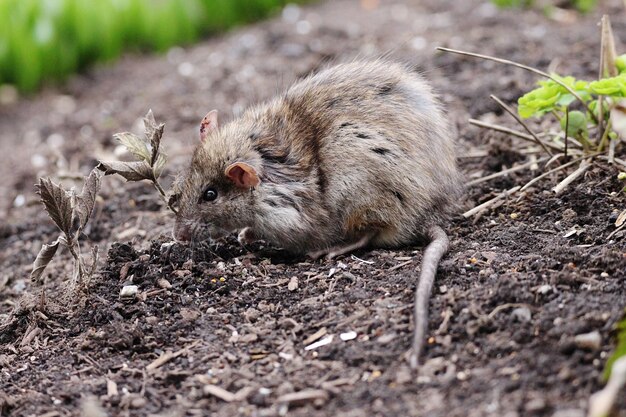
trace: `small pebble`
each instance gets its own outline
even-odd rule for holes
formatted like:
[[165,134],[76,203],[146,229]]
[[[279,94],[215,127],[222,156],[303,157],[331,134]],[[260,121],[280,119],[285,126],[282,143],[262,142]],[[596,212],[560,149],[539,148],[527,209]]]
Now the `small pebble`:
[[600,333],[598,331],[594,331],[589,333],[576,335],[574,338],[574,342],[578,348],[590,350],[596,350],[600,348],[602,340]]
[[518,321],[523,323],[528,322],[530,321],[532,316],[531,315],[530,309],[526,307],[521,307],[514,309],[511,314],[512,317]]
[[120,292],[120,298],[123,299],[133,299],[137,296],[138,290],[138,286],[134,285],[127,285],[122,288]]
[[350,331],[348,332],[342,333],[341,332],[340,337],[342,341],[347,341],[355,339],[357,337],[357,333],[354,331]]

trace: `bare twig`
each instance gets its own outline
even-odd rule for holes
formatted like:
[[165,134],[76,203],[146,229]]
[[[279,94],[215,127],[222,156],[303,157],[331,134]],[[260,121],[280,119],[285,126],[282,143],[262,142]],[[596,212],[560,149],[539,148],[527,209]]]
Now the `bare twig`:
[[544,150],[546,152],[551,156],[553,155],[543,142],[530,128],[516,113],[511,107],[507,105],[503,102],[496,96],[492,94],[490,98],[497,102],[502,108],[514,118],[517,122],[521,124],[524,129],[532,136],[535,142],[541,146]]
[[477,206],[470,210],[469,210],[462,214],[466,219],[485,209],[492,205],[501,199],[511,195],[520,190],[521,186],[517,186],[502,192],[493,198]]
[[506,169],[496,173],[479,178],[468,182],[465,186],[470,186],[478,184],[496,178],[515,172],[526,169],[540,162],[542,162],[549,158],[545,157],[538,160],[534,160],[521,165]]
[[573,160],[560,166],[553,169],[542,174],[530,181],[521,188],[521,191],[523,191],[540,180],[553,173],[564,169],[584,159],[593,157],[599,155],[596,152],[595,154],[584,156]]
[[177,351],[173,353],[170,351],[164,353],[158,358],[145,367],[147,371],[152,371],[158,368],[171,360],[188,352],[194,347],[200,343],[199,339],[188,346]]
[[[475,119],[468,119],[469,123],[476,126],[505,133],[534,143],[536,143],[535,139],[531,135],[512,129],[508,128],[504,126],[493,124],[485,122]],[[543,143],[553,149],[560,151],[561,149],[559,146],[551,143]]]
[[590,166],[590,159],[588,160],[582,160],[580,167],[569,175],[558,184],[554,187],[552,191],[556,194],[560,193],[585,172]]
[[611,162],[610,156],[610,152],[609,151],[609,156],[603,155],[598,156],[598,159],[601,159],[615,164],[620,165],[621,169],[626,169],[626,161],[619,158],[612,157],[614,158]]
[[626,223],[623,224],[617,228],[607,236],[606,240],[610,240],[614,235],[626,227]]
[[508,60],[481,54],[474,53],[441,47],[437,47],[436,49],[441,51],[488,60],[504,64],[509,65],[529,71],[544,77],[550,79],[564,88],[585,106],[596,123],[598,122],[594,112],[590,108],[588,105],[576,91],[564,83],[560,80],[545,72],[532,67]]
[[394,271],[410,264],[414,261],[412,260],[408,260],[404,262],[403,262],[392,267],[387,271],[391,272]]

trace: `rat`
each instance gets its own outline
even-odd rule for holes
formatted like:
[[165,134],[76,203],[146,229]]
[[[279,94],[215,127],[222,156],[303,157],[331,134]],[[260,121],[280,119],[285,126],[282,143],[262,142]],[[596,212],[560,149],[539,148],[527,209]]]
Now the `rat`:
[[240,244],[262,240],[297,254],[307,254],[315,259],[325,255],[328,259],[365,247],[394,248],[427,241],[415,298],[414,339],[409,362],[413,368],[417,366],[428,323],[428,302],[439,261],[448,249],[448,238],[442,227],[450,216],[460,195],[461,183],[454,150],[454,143],[442,105],[425,79],[406,65],[381,59],[367,62],[355,61],[324,69],[297,82],[277,97],[248,109],[239,117],[220,127],[216,110],[209,112],[200,123],[199,141],[188,168],[182,173],[175,188],[178,208],[173,233],[176,240],[191,242],[222,237],[237,230]]

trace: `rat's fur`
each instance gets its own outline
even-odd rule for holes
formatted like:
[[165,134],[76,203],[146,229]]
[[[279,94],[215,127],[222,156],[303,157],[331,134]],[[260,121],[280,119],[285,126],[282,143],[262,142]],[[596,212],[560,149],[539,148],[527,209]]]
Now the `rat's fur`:
[[[401,65],[384,61],[348,63],[324,70],[300,81],[279,97],[248,110],[239,118],[212,132],[195,151],[191,164],[181,183],[175,235],[193,240],[205,239],[248,227],[260,238],[296,253],[326,251],[335,246],[349,245],[368,235],[364,242],[377,247],[391,247],[409,244],[426,236],[429,226],[443,224],[458,195],[459,179],[452,141],[442,109],[430,88],[420,76]],[[254,189],[236,188],[224,174],[226,167],[235,162],[244,162],[253,166],[262,182]],[[203,202],[200,197],[207,186],[214,186],[220,195],[214,202]]]

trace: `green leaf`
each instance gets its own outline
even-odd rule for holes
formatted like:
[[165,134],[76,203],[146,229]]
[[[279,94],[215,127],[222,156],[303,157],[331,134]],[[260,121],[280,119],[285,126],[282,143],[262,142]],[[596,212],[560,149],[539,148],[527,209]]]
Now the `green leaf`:
[[[578,137],[581,135],[587,136],[587,125],[588,123],[586,115],[580,111],[569,111],[568,114],[569,116],[567,122],[567,135],[571,137]],[[566,119],[567,118],[563,117],[560,122],[563,130],[565,130],[566,124]]]
[[589,88],[592,93],[600,95],[616,97],[626,97],[626,73],[619,75],[615,77],[605,78],[600,80],[594,81],[589,84]]
[[534,116],[539,116],[554,109],[560,97],[560,86],[556,85],[544,85],[527,93],[518,99],[518,113],[523,118],[528,118]]
[[617,69],[620,74],[622,74],[626,73],[626,54],[625,54],[618,56],[615,60],[615,64]]

